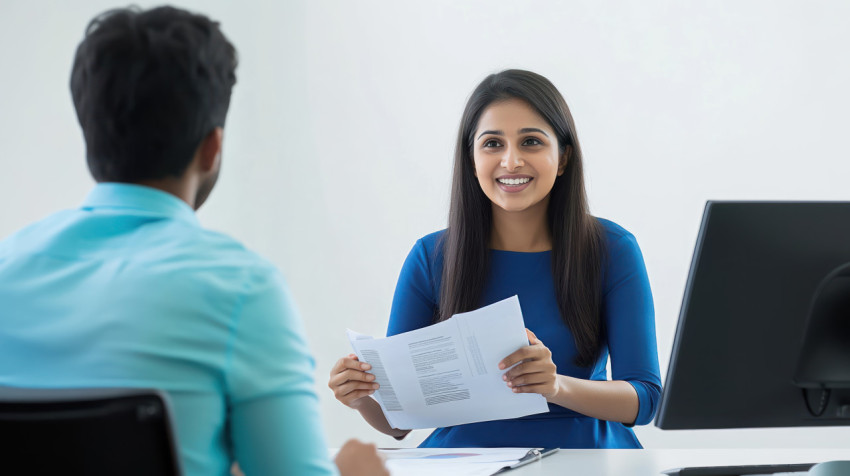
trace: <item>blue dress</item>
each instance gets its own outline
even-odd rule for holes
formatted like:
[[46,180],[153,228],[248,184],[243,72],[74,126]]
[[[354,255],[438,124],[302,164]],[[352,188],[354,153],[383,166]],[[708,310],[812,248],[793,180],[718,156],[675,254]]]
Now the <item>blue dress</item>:
[[[655,413],[661,389],[655,330],[653,300],[642,255],[633,235],[615,223],[599,218],[603,227],[608,256],[603,271],[603,302],[601,312],[605,331],[602,351],[596,363],[590,368],[577,367],[573,362],[577,354],[572,334],[562,319],[558,308],[551,269],[551,251],[526,253],[496,250],[490,250],[490,268],[479,306],[484,306],[518,294],[525,324],[550,350],[559,374],[590,380],[607,380],[606,364],[610,354],[612,379],[626,381],[635,387],[639,400],[639,411],[635,424],[644,425],[651,421]],[[422,443],[421,447],[549,447],[572,448],[642,448],[633,431],[628,425],[591,418],[557,405],[549,404],[550,412],[514,419],[493,421],[438,428]],[[443,230],[426,236],[417,241],[403,265],[394,296],[387,336],[394,335],[430,325],[439,301],[439,293],[442,277],[443,252],[438,243]]]

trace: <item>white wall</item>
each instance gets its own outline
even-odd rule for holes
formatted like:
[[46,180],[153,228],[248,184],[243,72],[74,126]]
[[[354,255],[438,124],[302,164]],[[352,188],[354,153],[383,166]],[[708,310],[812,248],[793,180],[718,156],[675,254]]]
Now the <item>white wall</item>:
[[[850,55],[850,3],[818,1],[619,2],[507,1],[343,1],[229,2],[177,2],[216,17],[239,50],[241,61],[225,138],[225,165],[219,185],[199,215],[206,226],[227,232],[265,255],[285,271],[303,314],[317,365],[317,384],[330,445],[337,446],[350,435],[393,446],[335,400],[325,385],[331,364],[348,350],[343,331],[348,326],[377,335],[384,332],[397,273],[416,238],[445,226],[454,135],[466,97],[485,75],[512,66],[541,72],[561,89],[572,109],[584,149],[592,210],[631,229],[642,246],[654,291],[662,374],[666,371],[679,305],[705,199],[850,199],[847,130],[850,126]],[[54,210],[77,205],[92,184],[85,167],[83,142],[74,115],[67,84],[72,56],[89,18],[116,4],[100,0],[64,2],[1,0],[0,15],[0,238]],[[847,446],[850,428],[666,432],[645,426],[636,430],[647,447],[722,447]],[[426,433],[419,432],[405,444],[416,444]]]

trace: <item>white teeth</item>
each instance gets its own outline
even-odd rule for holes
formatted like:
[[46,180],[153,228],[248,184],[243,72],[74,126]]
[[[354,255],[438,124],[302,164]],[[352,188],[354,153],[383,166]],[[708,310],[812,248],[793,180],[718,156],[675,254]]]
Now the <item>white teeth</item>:
[[527,183],[531,180],[527,177],[525,178],[518,178],[514,179],[510,178],[500,178],[496,180],[500,182],[501,183],[507,185],[519,185]]

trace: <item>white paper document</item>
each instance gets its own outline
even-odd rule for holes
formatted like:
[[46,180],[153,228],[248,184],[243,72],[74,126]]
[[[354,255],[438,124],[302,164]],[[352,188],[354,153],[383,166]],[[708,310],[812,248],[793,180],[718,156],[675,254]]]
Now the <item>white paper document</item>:
[[381,449],[380,453],[386,460],[386,465],[392,476],[427,476],[440,475],[463,476],[489,476],[517,463],[526,456],[531,448],[412,448],[410,449]]
[[545,398],[538,394],[514,394],[501,378],[508,369],[500,370],[497,363],[528,343],[518,297],[514,296],[474,311],[458,314],[447,320],[427,327],[385,338],[374,338],[348,330],[348,336],[355,353],[361,361],[369,363],[380,387],[374,395],[392,427],[400,429],[416,429],[442,427],[476,422],[514,418],[549,411]]

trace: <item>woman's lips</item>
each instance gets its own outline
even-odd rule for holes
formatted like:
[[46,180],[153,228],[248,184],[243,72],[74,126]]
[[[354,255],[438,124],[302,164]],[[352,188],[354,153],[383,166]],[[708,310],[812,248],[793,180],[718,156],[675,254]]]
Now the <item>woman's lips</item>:
[[528,187],[533,180],[533,178],[528,176],[504,176],[496,179],[497,186],[502,190],[506,192],[513,193],[519,192]]

